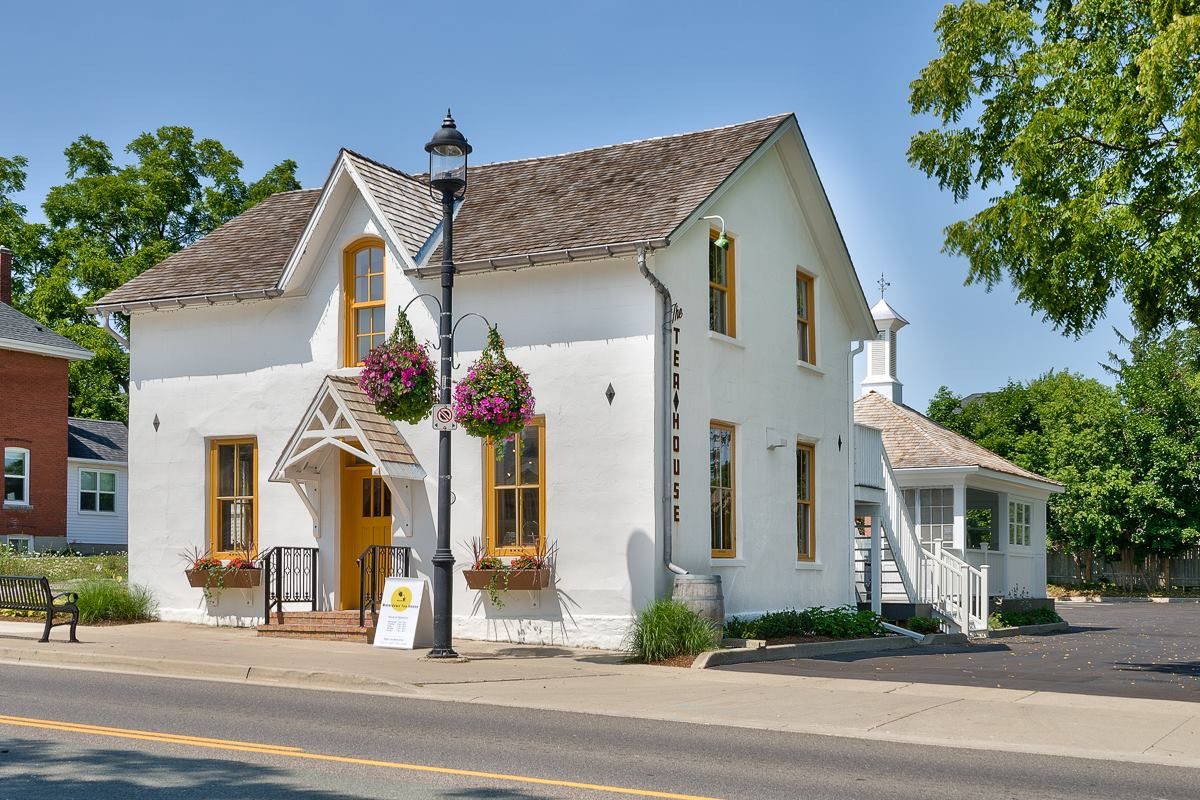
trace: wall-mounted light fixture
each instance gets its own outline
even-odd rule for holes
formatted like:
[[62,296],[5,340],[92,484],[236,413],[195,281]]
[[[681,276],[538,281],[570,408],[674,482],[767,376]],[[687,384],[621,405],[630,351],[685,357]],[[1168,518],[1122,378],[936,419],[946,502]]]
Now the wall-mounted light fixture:
[[727,248],[730,243],[725,234],[725,222],[722,216],[718,215],[709,215],[702,218],[704,220],[710,220],[715,219],[720,221],[721,228],[717,239],[713,243],[714,245],[723,250]]

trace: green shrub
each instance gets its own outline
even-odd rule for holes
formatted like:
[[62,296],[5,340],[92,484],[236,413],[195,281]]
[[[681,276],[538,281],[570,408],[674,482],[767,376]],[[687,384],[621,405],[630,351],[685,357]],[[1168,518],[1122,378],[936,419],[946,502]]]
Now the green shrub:
[[774,639],[796,637],[823,637],[839,639],[867,638],[883,634],[881,617],[868,610],[860,610],[848,606],[836,608],[815,607],[802,610],[791,609],[768,613],[753,619],[730,618],[725,625],[725,635],[734,638],[761,639]]
[[1047,624],[1062,622],[1062,618],[1051,608],[1038,608],[1026,610],[1012,610],[1006,611],[1002,606],[988,617],[988,627],[993,629],[1000,628]]
[[929,634],[939,633],[941,629],[941,625],[938,620],[928,617],[913,617],[908,619],[904,627],[916,633]]
[[718,646],[720,638],[719,627],[703,618],[681,603],[666,598],[654,602],[638,614],[627,638],[626,646],[640,662],[652,663],[683,655],[695,655]]
[[78,597],[79,616],[81,624],[90,624],[100,621],[148,621],[157,618],[157,605],[149,588],[113,581],[93,578],[82,583],[77,589]]

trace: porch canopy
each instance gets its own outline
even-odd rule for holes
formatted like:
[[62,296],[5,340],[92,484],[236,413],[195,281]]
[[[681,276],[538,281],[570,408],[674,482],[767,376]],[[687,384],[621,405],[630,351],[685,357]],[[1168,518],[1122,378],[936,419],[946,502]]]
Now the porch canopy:
[[318,519],[318,482],[328,458],[340,450],[367,461],[384,480],[421,481],[427,476],[408,444],[393,423],[379,414],[373,404],[359,387],[355,376],[327,375],[282,452],[269,480],[293,485],[316,523]]

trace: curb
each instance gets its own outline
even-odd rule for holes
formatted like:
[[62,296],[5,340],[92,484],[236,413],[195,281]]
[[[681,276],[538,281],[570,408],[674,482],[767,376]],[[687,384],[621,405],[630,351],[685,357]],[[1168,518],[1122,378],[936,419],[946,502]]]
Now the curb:
[[987,639],[1002,638],[1029,635],[1038,635],[1069,630],[1069,623],[1063,622],[1010,627],[989,630]]
[[918,646],[919,642],[904,636],[822,642],[776,645],[756,648],[713,650],[702,653],[692,662],[691,669],[705,669],[719,666],[843,654],[878,652],[907,649]]
[[1115,597],[1093,596],[1068,596],[1055,598],[1055,603],[1094,604],[1148,603],[1168,604],[1173,603],[1200,603],[1200,598],[1164,597]]
[[416,685],[386,681],[358,674],[259,666],[252,666],[100,654],[89,652],[52,651],[0,648],[0,663],[4,663],[141,674],[145,675],[267,685],[283,685],[312,689],[331,689],[415,696],[428,694]]

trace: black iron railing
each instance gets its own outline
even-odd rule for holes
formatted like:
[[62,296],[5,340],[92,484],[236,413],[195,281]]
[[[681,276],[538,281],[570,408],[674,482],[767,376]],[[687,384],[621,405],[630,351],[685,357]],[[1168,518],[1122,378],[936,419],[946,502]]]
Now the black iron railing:
[[356,561],[360,571],[359,614],[359,626],[364,628],[368,607],[374,621],[387,577],[409,577],[410,547],[370,545]]
[[289,547],[277,546],[263,551],[258,561],[263,571],[264,601],[264,624],[270,624],[272,608],[278,611],[279,621],[283,623],[284,603],[310,603],[313,611],[317,611],[318,559],[318,547]]

